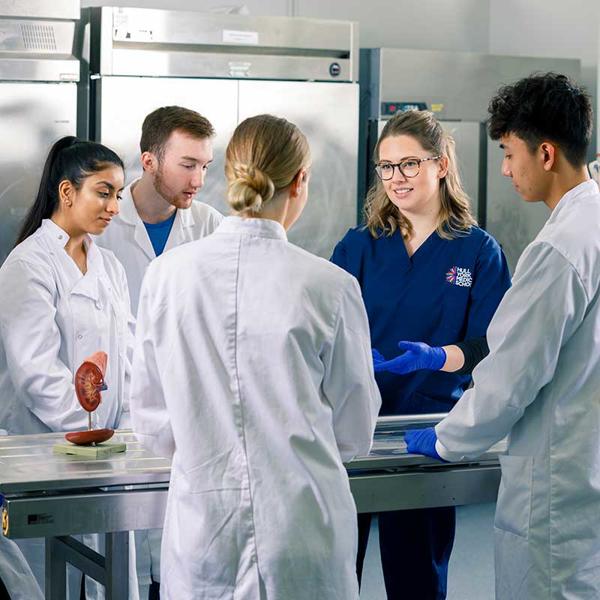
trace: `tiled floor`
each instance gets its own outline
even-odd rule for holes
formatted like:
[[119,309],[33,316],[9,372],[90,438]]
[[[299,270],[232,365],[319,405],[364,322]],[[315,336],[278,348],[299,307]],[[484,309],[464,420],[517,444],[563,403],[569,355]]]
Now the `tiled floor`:
[[[494,600],[493,531],[494,504],[481,504],[461,507],[457,511],[457,534],[449,568],[448,600]],[[386,596],[381,572],[377,529],[375,520],[372,526],[364,569],[360,600],[386,600]]]

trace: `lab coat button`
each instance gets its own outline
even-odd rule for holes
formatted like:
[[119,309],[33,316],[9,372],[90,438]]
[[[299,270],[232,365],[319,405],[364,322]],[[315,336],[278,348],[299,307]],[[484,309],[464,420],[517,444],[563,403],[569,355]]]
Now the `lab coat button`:
[[102,304],[99,300],[95,302],[95,305],[98,310],[102,310]]
[[83,335],[81,333],[77,335],[77,339],[79,340],[83,339]]

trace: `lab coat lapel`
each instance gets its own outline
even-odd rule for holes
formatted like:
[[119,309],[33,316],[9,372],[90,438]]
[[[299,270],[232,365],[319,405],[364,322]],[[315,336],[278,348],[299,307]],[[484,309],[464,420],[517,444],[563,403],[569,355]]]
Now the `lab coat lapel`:
[[195,225],[195,220],[191,209],[177,209],[175,218],[164,249],[163,253],[187,241],[191,241],[195,237],[191,234],[191,230]]
[[120,219],[134,228],[134,239],[136,243],[149,260],[153,260],[156,256],[147,232],[145,227],[134,205],[131,189],[135,186],[136,181],[126,188],[120,204]]
[[146,228],[141,220],[138,215],[136,225],[135,223],[134,239],[137,244],[150,261],[157,257],[156,256],[147,232]]
[[87,268],[87,273],[77,281],[71,290],[71,294],[87,297],[99,305],[101,304],[100,297],[99,280],[99,276],[101,272],[101,268],[100,262],[102,258],[98,249],[92,241],[88,241]]
[[65,249],[66,242],[69,238],[68,234],[64,231],[50,219],[45,219],[42,224],[42,229],[49,253],[57,262],[58,271],[63,274],[70,293],[87,297],[97,302],[99,296],[97,279],[98,263],[101,258],[98,250],[89,237],[86,243],[88,248],[88,272],[84,276],[73,260],[67,253]]

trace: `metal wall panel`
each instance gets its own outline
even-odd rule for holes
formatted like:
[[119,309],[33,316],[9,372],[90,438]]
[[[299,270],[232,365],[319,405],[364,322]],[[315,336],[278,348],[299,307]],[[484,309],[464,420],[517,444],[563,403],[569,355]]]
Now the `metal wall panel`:
[[212,123],[216,131],[214,142],[214,161],[209,170],[205,185],[198,195],[198,199],[215,207],[221,212],[225,211],[224,150],[237,123],[237,103],[238,85],[237,81],[195,79],[124,77],[103,77],[96,81],[97,88],[96,92],[99,109],[99,118],[96,122],[98,140],[112,148],[123,158],[126,168],[126,181],[130,182],[141,175],[139,143],[142,123],[146,115],[161,106],[179,105],[198,111]]
[[76,100],[77,92],[75,83],[2,83],[0,85],[0,138],[6,141],[0,148],[0,211],[2,215],[0,222],[0,263],[2,263],[12,248],[21,223],[37,192],[43,164],[51,144],[64,135],[76,135]]
[[308,203],[301,217],[289,232],[289,240],[318,255],[329,258],[335,245],[356,221],[358,127],[358,86],[354,84],[338,84],[307,82],[276,82],[240,81],[239,116],[240,120],[256,114],[269,113],[286,118],[298,125],[309,141],[312,155],[312,164]]
[[480,222],[485,215],[480,215],[479,206],[480,179],[486,175],[480,171],[482,166],[480,156],[481,124],[477,122],[470,122],[442,121],[442,126],[455,139],[458,167],[463,186],[471,201],[471,207],[475,218]]
[[527,245],[532,241],[542,228],[551,213],[543,202],[524,202],[514,188],[511,179],[501,175],[501,165],[504,153],[499,147],[499,142],[488,140],[487,214],[487,229],[502,246],[504,252],[513,273],[519,257]]

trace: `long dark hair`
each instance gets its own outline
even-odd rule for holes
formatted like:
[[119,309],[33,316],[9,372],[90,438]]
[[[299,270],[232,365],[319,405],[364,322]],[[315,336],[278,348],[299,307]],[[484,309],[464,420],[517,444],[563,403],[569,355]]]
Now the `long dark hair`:
[[103,145],[95,142],[84,141],[72,136],[67,136],[58,140],[51,148],[45,163],[37,195],[24,220],[15,245],[19,244],[36,231],[40,226],[43,220],[51,217],[58,207],[58,188],[61,181],[66,180],[70,181],[76,189],[80,188],[83,180],[90,175],[102,170],[110,165],[120,166],[124,171],[124,165],[121,159],[115,152]]

